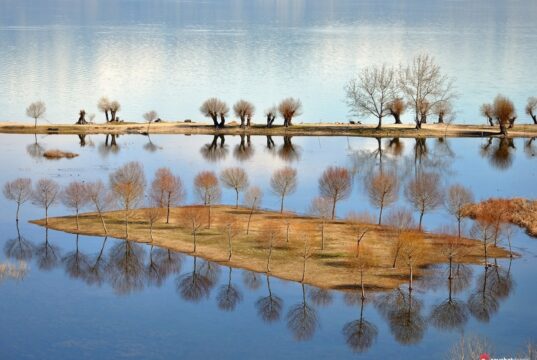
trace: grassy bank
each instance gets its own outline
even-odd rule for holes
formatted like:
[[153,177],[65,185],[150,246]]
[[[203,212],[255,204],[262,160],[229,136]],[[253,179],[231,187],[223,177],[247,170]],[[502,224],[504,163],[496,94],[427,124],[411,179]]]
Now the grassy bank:
[[[249,235],[245,232],[250,213],[249,209],[224,206],[212,206],[210,230],[206,225],[207,208],[191,206],[171,209],[170,225],[160,219],[153,227],[153,243],[158,246],[193,255],[193,238],[187,215],[197,211],[202,214],[203,225],[199,230],[195,255],[228,266],[266,273],[270,246],[269,234],[274,233],[270,265],[270,275],[280,278],[295,281],[302,281],[304,253],[308,254],[304,282],[321,288],[343,289],[356,287],[359,282],[359,271],[355,263],[357,239],[361,233],[367,230],[360,243],[360,252],[368,260],[363,273],[365,287],[379,289],[391,289],[409,280],[409,268],[402,251],[395,257],[395,250],[398,237],[393,228],[342,221],[326,221],[324,228],[324,249],[321,250],[321,221],[314,218],[288,214],[281,214],[271,211],[257,211],[252,215]],[[421,276],[431,265],[449,262],[446,253],[448,237],[424,233],[415,252],[414,276]],[[49,228],[67,232],[101,236],[105,236],[100,218],[94,213],[80,215],[80,228],[77,232],[75,217],[49,218]],[[148,223],[143,210],[137,210],[130,213],[129,240],[142,243],[151,243]],[[463,238],[457,260],[466,263],[479,264],[483,262],[483,251],[482,242]],[[105,213],[109,237],[125,238],[124,213],[119,211]],[[501,248],[492,246],[488,249],[489,257],[508,257],[508,252]],[[228,235],[228,224],[232,224],[232,257],[229,261],[229,240]],[[44,219],[32,222],[44,226]],[[287,223],[289,227],[289,236],[287,239]],[[397,259],[395,268],[392,262]]]
[[[442,124],[424,124],[422,129],[416,130],[413,125],[406,124],[400,125],[388,124],[379,129],[372,125],[357,125],[330,123],[308,124],[297,124],[290,127],[276,126],[269,128],[263,125],[257,125],[244,129],[233,123],[222,129],[217,129],[206,123],[162,122],[150,125],[149,134],[207,134],[211,135],[218,134],[231,135],[248,134],[252,135],[325,136],[389,137],[487,137],[499,135],[499,128],[482,125],[454,125],[446,126]],[[118,123],[81,125],[48,124],[35,127],[30,124],[4,122],[0,124],[0,133],[32,134],[36,133],[41,134],[145,134],[148,130],[147,124],[122,122]],[[517,125],[509,131],[509,136],[516,137],[530,137],[537,136],[537,125]]]

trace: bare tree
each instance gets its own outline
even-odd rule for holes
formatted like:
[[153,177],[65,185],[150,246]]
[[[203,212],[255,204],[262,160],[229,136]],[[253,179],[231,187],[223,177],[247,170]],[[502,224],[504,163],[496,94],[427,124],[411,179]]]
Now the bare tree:
[[382,118],[390,114],[389,104],[396,98],[397,92],[397,81],[394,69],[383,64],[382,66],[375,65],[364,68],[357,78],[351,80],[345,87],[347,105],[349,106],[353,115],[360,116],[373,116],[378,119],[377,129],[380,129],[382,125]]
[[420,108],[426,100],[430,107],[434,107],[438,102],[447,101],[451,99],[455,96],[453,90],[453,80],[446,76],[442,75],[440,67],[435,62],[434,58],[426,54],[422,54],[415,57],[409,65],[404,68],[402,66],[399,72],[399,84],[401,91],[405,94],[407,101],[414,109],[416,129],[421,129],[421,121],[420,116],[422,112]]
[[101,97],[98,102],[97,104],[98,110],[104,113],[106,118],[106,119],[107,124],[110,120],[109,116],[110,106],[110,100],[106,97]]
[[268,275],[271,271],[271,262],[273,250],[274,245],[280,240],[281,236],[281,230],[279,224],[274,222],[272,223],[266,223],[258,233],[258,240],[263,246],[267,248],[267,257],[266,272]]
[[222,224],[222,230],[227,240],[228,244],[228,261],[231,261],[232,256],[233,252],[233,247],[232,240],[240,233],[240,228],[238,223],[236,217],[230,214],[223,217],[221,222]]
[[208,223],[207,225],[209,229],[211,225],[211,205],[219,201],[221,196],[221,191],[219,183],[215,173],[210,171],[202,171],[197,174],[194,180],[194,184],[195,190],[198,196],[203,203],[208,209]]
[[486,118],[490,125],[490,126],[494,126],[494,110],[493,105],[488,103],[485,103],[481,105],[480,110],[481,115]]
[[270,183],[272,191],[276,194],[280,196],[281,200],[280,213],[283,213],[284,203],[284,199],[286,195],[294,193],[296,189],[297,185],[297,171],[290,167],[285,167],[275,171],[272,176]]
[[249,214],[246,232],[247,236],[249,234],[250,224],[253,213],[258,208],[262,201],[263,195],[263,191],[258,187],[254,186],[249,188],[245,193],[244,198],[244,203],[246,207],[250,208],[250,212]]
[[324,197],[315,197],[312,201],[310,205],[309,212],[314,216],[318,218],[321,223],[321,250],[324,250],[324,246],[325,232],[324,230],[326,221],[331,218],[331,212],[332,204],[331,199]]
[[440,124],[444,124],[444,122],[448,116],[450,116],[453,112],[453,107],[450,101],[440,101],[433,106],[431,110],[433,114],[437,116],[438,118],[438,123]]
[[100,218],[103,228],[106,236],[108,233],[105,221],[103,216],[103,212],[110,202],[111,197],[108,191],[102,181],[98,180],[99,181],[85,183],[85,189],[86,195],[88,199],[94,206]]
[[[225,118],[229,111],[227,104],[219,99],[214,97],[205,101],[200,107],[200,111],[203,115],[212,119],[215,127],[224,127],[225,122]],[[218,120],[220,116],[220,123]]]
[[270,128],[272,127],[275,120],[277,116],[278,110],[279,109],[275,106],[272,106],[265,111],[265,115],[267,120],[267,127]]
[[455,217],[457,221],[458,225],[458,237],[461,238],[461,224],[465,214],[465,207],[473,203],[474,199],[472,193],[470,189],[459,184],[453,184],[448,190],[448,194],[445,205],[449,213]]
[[374,219],[370,214],[366,212],[360,213],[351,212],[347,215],[346,220],[351,226],[351,228],[356,240],[356,245],[355,254],[358,255],[360,254],[360,246],[364,238],[367,233],[374,229]]
[[233,109],[236,116],[240,119],[242,128],[246,127],[250,127],[251,123],[251,119],[255,111],[254,105],[248,101],[241,99],[234,104]]
[[151,185],[151,189],[150,196],[154,204],[162,208],[166,208],[166,223],[169,224],[170,212],[170,208],[179,204],[184,200],[185,194],[185,190],[181,178],[174,175],[169,168],[160,168],[155,172],[155,177]]
[[349,197],[352,189],[351,175],[348,169],[341,167],[334,167],[330,166],[325,170],[319,180],[319,189],[321,196],[326,197],[332,200],[331,219],[335,218],[336,205],[338,201],[345,199]]
[[424,244],[423,232],[411,231],[404,231],[401,235],[403,244],[400,251],[403,258],[409,270],[409,291],[413,291],[413,283],[414,271],[415,267],[421,263],[425,254],[423,250]]
[[397,97],[387,104],[388,110],[389,110],[389,114],[394,117],[395,124],[402,124],[401,119],[402,114],[404,113],[406,109],[406,105],[403,99],[399,97]]
[[46,110],[46,106],[44,102],[40,101],[39,101],[31,103],[26,109],[26,112],[27,116],[33,118],[35,122],[34,121],[34,126],[36,129],[37,125],[37,120],[43,118],[45,114]]
[[291,97],[285,99],[281,101],[278,107],[278,111],[284,120],[284,126],[287,127],[293,125],[292,122],[293,118],[301,115],[302,111],[302,105],[300,100]]
[[248,176],[246,172],[243,168],[237,167],[232,167],[223,170],[220,175],[220,179],[223,185],[227,188],[234,189],[236,193],[236,204],[235,208],[238,208],[239,198],[239,192],[246,189],[249,184]]
[[528,98],[527,103],[525,110],[526,114],[530,116],[535,124],[537,125],[537,97],[532,97]]
[[433,210],[443,203],[443,193],[440,187],[440,178],[438,174],[434,173],[421,173],[416,176],[416,178],[410,181],[405,190],[405,195],[407,199],[420,214],[418,227],[421,231],[423,217],[426,212]]
[[495,231],[493,221],[490,217],[485,214],[481,214],[475,221],[470,231],[470,236],[481,241],[483,245],[484,265],[486,269],[488,266],[488,250],[492,243],[494,236]]
[[27,178],[18,178],[12,181],[9,181],[4,184],[3,193],[6,199],[17,202],[16,219],[17,224],[19,220],[19,212],[21,205],[25,203],[32,198],[32,184],[31,179]]
[[307,261],[313,254],[312,250],[309,243],[308,238],[307,236],[303,235],[303,241],[304,245],[302,254],[301,254],[303,265],[302,272],[302,276],[300,281],[303,285],[304,284],[306,273],[306,269]]
[[184,211],[182,215],[181,219],[185,224],[191,231],[191,233],[193,240],[193,253],[196,253],[197,239],[197,235],[203,225],[204,225],[203,220],[204,215],[201,208],[192,206],[193,207],[187,207]]
[[57,202],[60,191],[60,187],[56,181],[49,179],[43,178],[38,180],[32,193],[32,200],[35,205],[42,207],[45,211],[45,226],[48,226],[48,212],[49,208]]
[[516,114],[514,105],[512,101],[506,97],[502,95],[497,95],[493,102],[494,114],[496,119],[500,126],[500,131],[502,135],[507,136],[507,128],[512,127],[517,116]]
[[382,225],[382,216],[384,207],[389,206],[398,200],[399,186],[396,173],[394,172],[380,172],[375,175],[365,178],[365,185],[369,198],[371,204],[379,209],[378,224]]
[[129,162],[124,165],[111,174],[109,179],[110,183],[110,188],[120,206],[124,209],[125,228],[125,237],[128,238],[128,224],[130,212],[136,207],[143,198],[146,182],[143,167],[140,162]]
[[79,229],[79,215],[80,209],[88,204],[89,200],[85,187],[84,183],[77,181],[73,181],[65,188],[61,194],[61,200],[65,206],[74,210],[75,210],[76,222],[76,226],[77,232]]
[[153,230],[155,223],[157,223],[164,216],[163,209],[158,207],[155,207],[149,206],[143,209],[143,215],[147,222],[149,226],[149,234],[151,243],[153,243],[154,239],[153,238]]
[[151,123],[155,121],[158,117],[158,115],[156,111],[152,110],[151,111],[144,113],[143,116],[144,120],[148,123],[147,132],[149,133]]
[[401,235],[404,231],[408,231],[416,228],[417,227],[414,221],[412,211],[402,208],[395,208],[388,214],[387,221],[388,225],[392,227],[395,231],[394,243],[392,248],[392,252],[393,260],[392,266],[394,269],[397,265],[397,261],[400,255],[401,249],[403,247],[404,241],[403,237]]
[[119,102],[114,100],[115,101],[110,102],[109,107],[110,114],[111,118],[111,121],[118,121],[118,119],[115,114],[121,110],[121,106]]

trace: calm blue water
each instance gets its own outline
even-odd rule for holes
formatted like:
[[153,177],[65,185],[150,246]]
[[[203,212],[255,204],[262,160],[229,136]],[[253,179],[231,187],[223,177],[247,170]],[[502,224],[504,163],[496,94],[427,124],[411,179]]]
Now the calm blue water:
[[480,123],[479,106],[501,92],[513,98],[518,110],[520,122],[530,122],[523,110],[528,96],[537,96],[534,81],[537,71],[533,61],[537,56],[536,2],[532,0],[416,1],[289,0],[277,1],[222,0],[194,1],[166,0],[79,0],[71,1],[2,0],[0,6],[0,121],[25,120],[25,106],[39,98],[48,104],[47,120],[51,122],[74,123],[80,108],[97,113],[96,102],[100,96],[106,95],[121,102],[124,109],[117,115],[128,120],[141,120],[144,112],[155,109],[163,119],[177,120],[188,119],[200,120],[199,106],[207,97],[218,96],[231,104],[240,98],[251,100],[257,107],[259,113],[253,120],[262,121],[263,110],[287,96],[300,97],[304,106],[304,114],[297,121],[312,122],[342,122],[348,120],[348,112],[343,102],[345,83],[366,65],[383,62],[395,65],[406,62],[418,53],[427,52],[435,56],[445,73],[455,78],[459,97],[455,105],[459,122]]
[[[362,317],[376,328],[376,337],[358,354],[347,343],[343,330],[346,324],[360,318],[360,304],[339,292],[330,292],[328,302],[320,301],[318,291],[310,286],[304,289],[309,321],[305,332],[289,326],[288,313],[297,305],[304,306],[301,285],[270,278],[270,293],[281,300],[280,316],[272,322],[264,322],[256,303],[269,295],[265,275],[232,270],[230,283],[240,294],[231,312],[219,308],[219,293],[228,288],[229,269],[196,259],[196,274],[208,277],[207,286],[201,288],[199,300],[178,285],[184,277],[191,276],[194,268],[194,258],[134,244],[130,248],[121,240],[81,236],[77,252],[75,235],[49,231],[47,236],[45,229],[26,223],[31,219],[43,217],[42,210],[28,204],[23,207],[19,238],[14,218],[14,205],[1,198],[0,203],[0,250],[0,262],[16,263],[19,257],[28,261],[29,271],[23,280],[4,279],[0,284],[2,320],[0,324],[0,358],[7,358],[214,358],[353,358],[360,354],[367,358],[406,358],[427,359],[433,354],[444,357],[463,333],[486,337],[494,346],[493,354],[505,356],[518,353],[529,340],[535,341],[537,314],[531,309],[537,292],[534,285],[537,242],[520,232],[513,239],[515,251],[525,254],[511,263],[507,260],[499,261],[500,269],[487,270],[487,311],[480,311],[479,303],[484,275],[482,266],[470,266],[460,270],[469,280],[459,282],[453,296],[464,309],[473,302],[473,310],[452,330],[430,320],[433,310],[448,297],[446,268],[438,269],[434,278],[424,280],[412,294],[412,307],[408,308],[408,295],[403,289],[387,299],[386,295],[370,293]],[[267,150],[267,137],[251,137],[249,155],[239,152],[240,137],[226,137],[218,157],[204,150],[213,136],[153,136],[150,152],[147,137],[131,135],[116,138],[116,148],[105,147],[105,135],[87,136],[81,148],[79,136],[37,136],[41,149],[59,148],[79,153],[80,157],[70,160],[48,161],[27,152],[35,148],[33,135],[2,135],[1,182],[21,176],[54,178],[63,185],[72,180],[107,179],[108,172],[131,160],[142,160],[149,180],[157,167],[169,166],[182,177],[187,186],[189,202],[193,201],[192,180],[197,171],[238,165],[247,168],[252,182],[262,187],[266,194],[262,206],[277,209],[278,199],[267,189],[272,169],[287,165],[297,167],[300,187],[286,202],[289,209],[305,213],[312,196],[317,194],[317,179],[326,166],[334,164],[358,169],[351,197],[338,205],[338,214],[371,209],[364,194],[361,175],[371,166],[379,166],[377,141],[373,139],[331,137],[327,138],[273,137],[274,147]],[[445,185],[459,182],[471,187],[478,199],[494,196],[522,196],[534,198],[535,159],[525,139],[514,139],[507,158],[498,155],[499,143],[496,139],[485,153],[486,139],[453,139],[446,142],[429,139],[419,148],[428,150],[416,159],[415,139],[402,139],[403,152],[396,157],[387,145],[393,139],[381,139],[383,166],[398,166],[402,181],[412,178],[415,169],[439,172]],[[425,216],[425,225],[428,230],[452,222],[443,209],[438,210]],[[132,270],[126,274],[119,259],[126,254]],[[51,210],[52,215],[67,214],[68,210],[59,205]],[[224,190],[223,202],[232,202],[234,194]]]

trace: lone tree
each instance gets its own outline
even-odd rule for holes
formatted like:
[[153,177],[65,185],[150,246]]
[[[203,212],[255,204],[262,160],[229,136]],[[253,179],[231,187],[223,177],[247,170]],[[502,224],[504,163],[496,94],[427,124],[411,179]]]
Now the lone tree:
[[388,216],[387,222],[395,231],[395,236],[394,243],[392,248],[392,252],[393,258],[392,268],[396,268],[398,258],[402,247],[404,242],[404,238],[400,235],[405,231],[413,230],[417,227],[414,221],[412,211],[402,208],[396,208],[391,210]]
[[272,127],[275,120],[277,116],[278,110],[279,109],[275,106],[272,106],[265,111],[265,115],[267,120],[267,127],[270,128]]
[[395,172],[379,172],[378,174],[365,178],[365,185],[369,198],[370,203],[379,209],[378,224],[382,225],[382,216],[384,207],[390,206],[392,204],[397,201],[399,192],[399,184]]
[[155,223],[156,223],[163,217],[164,213],[162,208],[149,206],[143,209],[143,215],[149,226],[149,234],[151,243],[153,243],[154,239],[153,238],[153,230]]
[[88,201],[92,203],[100,218],[105,235],[109,234],[108,233],[106,225],[103,214],[103,211],[107,208],[111,201],[111,197],[103,182],[99,180],[98,181],[85,183],[85,190]]
[[404,231],[401,235],[402,241],[402,245],[400,253],[405,262],[408,267],[409,273],[409,286],[408,288],[410,292],[413,290],[413,285],[414,271],[415,267],[421,263],[425,254],[424,249],[425,244],[422,232],[414,231]]
[[48,226],[48,211],[51,206],[57,202],[60,191],[60,187],[56,181],[49,179],[43,178],[38,180],[32,193],[32,200],[35,205],[42,207],[45,211],[45,226]]
[[453,80],[441,73],[440,66],[436,64],[434,58],[426,54],[422,54],[415,57],[408,66],[400,68],[399,75],[399,86],[401,90],[406,97],[407,102],[413,106],[415,117],[416,129],[420,129],[422,124],[421,119],[424,104],[426,101],[429,107],[434,107],[437,103],[450,100],[455,96],[453,90]]
[[278,223],[274,222],[273,223],[269,222],[264,225],[260,230],[258,234],[258,240],[261,244],[263,246],[267,248],[267,255],[266,272],[268,275],[271,271],[271,262],[274,244],[281,239],[281,231],[280,227]]
[[527,102],[526,109],[525,107],[526,114],[530,116],[535,124],[537,125],[537,97],[530,97]]
[[402,114],[404,113],[406,109],[406,105],[404,101],[401,97],[397,97],[387,104],[389,112],[390,115],[394,117],[395,123],[396,124],[402,124],[401,119]]
[[148,123],[147,132],[149,133],[151,123],[155,121],[158,117],[158,115],[156,111],[152,110],[151,111],[144,113],[143,116],[144,120]]
[[17,224],[19,220],[19,213],[21,205],[25,203],[32,198],[32,184],[31,179],[27,178],[18,178],[12,181],[9,181],[4,184],[3,193],[6,199],[17,202],[16,219]]
[[497,95],[493,103],[494,114],[496,119],[499,124],[500,128],[500,133],[505,136],[507,136],[507,128],[512,126],[516,118],[516,114],[514,105],[512,101],[506,97],[502,95]]
[[27,116],[34,119],[34,126],[36,129],[38,119],[40,119],[44,117],[46,111],[46,107],[45,103],[41,101],[31,103],[26,109],[26,112]]
[[211,225],[211,205],[219,201],[221,196],[221,191],[219,183],[215,173],[210,171],[202,171],[197,174],[194,180],[194,184],[195,190],[199,198],[208,209],[208,221],[207,225],[209,229]]
[[352,233],[355,237],[356,241],[356,249],[355,253],[358,255],[360,252],[360,246],[362,241],[367,233],[374,229],[374,219],[369,213],[365,212],[361,213],[351,212],[346,216],[346,221],[351,224]]
[[196,247],[197,235],[203,225],[203,217],[204,215],[201,208],[192,206],[185,209],[181,215],[181,220],[186,226],[189,230],[190,228],[193,241],[193,253],[196,253]]
[[302,105],[300,100],[291,97],[285,99],[281,101],[278,107],[278,111],[284,120],[284,127],[293,126],[292,122],[293,118],[301,115],[302,111]]
[[109,104],[109,108],[111,119],[111,121],[118,121],[118,119],[116,116],[117,112],[118,112],[121,110],[121,106],[119,102],[117,101],[113,101]]
[[247,189],[244,196],[244,205],[250,209],[246,231],[247,236],[249,233],[251,219],[254,212],[259,206],[262,202],[263,194],[262,190],[258,186],[254,186]]
[[97,105],[98,109],[105,114],[106,119],[106,123],[110,121],[109,113],[110,109],[110,100],[106,97],[101,97],[98,102]]
[[223,184],[226,188],[234,189],[236,193],[236,204],[235,208],[238,208],[239,198],[239,192],[244,190],[248,187],[249,183],[248,176],[246,172],[243,168],[237,167],[232,167],[223,170],[220,175],[220,179]]
[[233,253],[233,245],[232,240],[237,236],[238,236],[241,230],[238,223],[236,216],[231,214],[227,214],[222,218],[221,223],[221,228],[224,235],[227,240],[228,246],[228,261],[232,261],[231,260]]
[[[225,122],[225,118],[229,111],[227,104],[221,100],[214,97],[207,100],[202,104],[200,108],[200,112],[205,116],[211,118],[215,127],[216,128],[220,127],[224,127]],[[218,120],[220,117],[220,123]]]
[[161,168],[156,171],[154,179],[151,186],[150,196],[154,204],[162,208],[166,208],[166,223],[169,224],[170,212],[170,208],[178,205],[184,200],[185,194],[185,190],[181,178],[174,175],[169,168]]
[[437,116],[439,125],[440,124],[444,124],[444,122],[448,116],[449,116],[453,113],[453,109],[452,105],[450,101],[441,101],[436,104],[436,105],[432,107],[432,113]]
[[329,198],[332,202],[331,219],[335,218],[336,205],[338,201],[349,197],[352,189],[351,175],[348,169],[341,167],[328,167],[323,173],[319,180],[319,189],[321,196]]
[[346,97],[346,101],[353,115],[360,116],[373,116],[378,119],[377,129],[380,129],[382,125],[382,118],[390,114],[389,104],[396,98],[397,92],[397,81],[394,70],[384,64],[381,66],[374,65],[363,69],[357,78],[350,80],[345,87]]
[[128,238],[128,224],[130,212],[136,207],[143,198],[146,182],[143,167],[140,162],[129,162],[124,165],[111,174],[110,175],[110,188],[115,197],[116,200],[123,209],[124,210],[125,228],[125,237]]
[[65,206],[74,210],[76,218],[76,229],[79,230],[79,215],[80,209],[87,205],[89,201],[88,195],[85,186],[82,182],[77,181],[73,181],[64,189],[61,195],[61,201]]
[[426,212],[433,210],[443,203],[443,194],[440,188],[440,178],[438,174],[434,173],[421,173],[414,179],[410,181],[405,190],[405,195],[407,199],[412,205],[416,211],[420,213],[418,229],[421,230],[423,217]]
[[240,119],[242,128],[246,127],[250,127],[251,123],[251,119],[255,111],[254,105],[248,101],[241,99],[234,104],[233,109],[236,116]]
[[294,193],[296,191],[297,183],[297,171],[290,167],[285,167],[275,171],[272,176],[270,183],[271,188],[274,193],[280,196],[281,201],[280,204],[280,213],[283,213],[284,203],[284,199],[286,195]]
[[324,230],[326,221],[331,218],[331,212],[332,204],[331,199],[324,197],[315,197],[312,201],[310,205],[309,212],[314,216],[318,218],[321,223],[321,250],[324,250],[324,246],[325,232]]
[[453,184],[448,190],[448,192],[445,205],[448,212],[456,218],[458,226],[458,238],[462,237],[461,236],[461,224],[465,214],[465,207],[473,203],[474,199],[472,193],[470,189],[459,184]]
[[489,123],[490,126],[494,126],[494,109],[492,104],[488,103],[485,103],[481,105],[480,110],[481,115],[486,118]]

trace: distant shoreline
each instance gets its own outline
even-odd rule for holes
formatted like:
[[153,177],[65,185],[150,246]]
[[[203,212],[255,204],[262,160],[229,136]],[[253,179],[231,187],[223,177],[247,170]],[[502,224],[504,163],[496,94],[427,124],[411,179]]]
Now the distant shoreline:
[[[387,124],[378,130],[374,125],[331,123],[320,123],[298,124],[287,127],[279,125],[269,128],[262,124],[254,125],[248,128],[240,128],[238,124],[231,123],[224,128],[215,128],[208,123],[166,122],[152,123],[148,134],[177,134],[192,135],[196,134],[211,135],[251,135],[296,136],[341,136],[364,137],[399,137],[404,138],[427,137],[493,137],[500,136],[499,127],[484,125],[469,125],[455,124],[447,126],[442,124],[424,124],[420,130],[415,130],[414,125],[408,124],[399,125]],[[142,134],[147,135],[147,124],[127,122],[100,124],[77,125],[69,124],[46,124],[38,125],[36,129],[32,124],[9,122],[0,122],[0,133],[9,134]],[[523,125],[515,125],[508,133],[508,137],[537,137],[537,125],[527,124]]]

